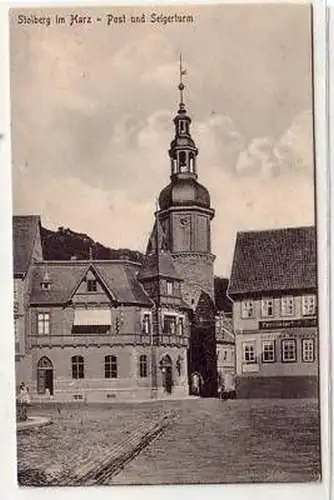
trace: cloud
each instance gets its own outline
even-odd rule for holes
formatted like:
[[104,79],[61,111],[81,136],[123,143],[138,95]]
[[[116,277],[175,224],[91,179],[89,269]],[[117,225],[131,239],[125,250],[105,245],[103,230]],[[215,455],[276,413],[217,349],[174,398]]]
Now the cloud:
[[286,131],[282,134],[278,140],[269,137],[255,138],[251,141],[246,149],[240,152],[235,168],[236,172],[239,176],[245,176],[249,177],[256,176],[267,178],[275,177],[293,172],[301,172],[312,175],[314,166],[313,147],[313,129],[312,112],[307,110],[295,117]]
[[[153,221],[155,201],[161,189],[169,182],[170,166],[168,154],[169,143],[174,133],[171,112],[161,109],[147,115],[146,119],[138,119],[135,114],[125,114],[111,130],[110,137],[105,146],[86,161],[86,170],[82,169],[85,160],[67,172],[63,169],[47,170],[34,169],[28,165],[14,170],[14,204],[18,213],[24,212],[41,213],[45,225],[51,227],[68,226],[75,230],[85,232],[106,245],[128,247],[144,251]],[[308,144],[310,120],[310,113],[304,113],[297,117],[279,139],[255,138],[245,149],[245,140],[238,131],[230,118],[222,115],[208,116],[207,120],[194,125],[194,137],[199,147],[199,181],[208,187],[216,214],[213,224],[213,250],[217,255],[215,272],[225,275],[229,274],[236,231],[309,224],[314,224],[313,179],[310,168],[310,149]],[[302,159],[296,169],[291,160],[296,157]],[[78,153],[73,152],[67,161],[72,164]],[[55,162],[59,153],[56,147],[53,151]],[[95,169],[88,168],[95,161]]]
[[199,181],[209,189],[216,214],[213,224],[213,251],[217,254],[216,272],[228,275],[236,231],[313,223],[313,200],[312,115],[310,111],[299,112],[310,105],[310,74],[307,60],[309,39],[308,14],[285,14],[281,8],[263,7],[255,14],[255,7],[231,7],[213,16],[210,9],[201,9],[196,27],[174,26],[152,29],[145,25],[129,29],[55,27],[51,30],[23,28],[14,24],[11,44],[12,66],[12,120],[14,205],[16,213],[40,213],[46,227],[69,226],[74,230],[85,232],[106,245],[123,246],[144,250],[152,224],[156,196],[169,181],[170,165],[168,150],[174,131],[172,119],[177,107],[178,53],[182,47],[188,72],[186,80],[186,103],[193,118],[192,134],[199,149]]

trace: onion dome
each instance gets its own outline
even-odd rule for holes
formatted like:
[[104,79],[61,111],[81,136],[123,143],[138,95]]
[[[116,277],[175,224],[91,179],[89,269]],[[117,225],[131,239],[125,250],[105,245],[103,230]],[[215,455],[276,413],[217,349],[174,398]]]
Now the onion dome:
[[210,208],[210,196],[208,190],[194,179],[190,178],[178,178],[177,180],[173,181],[161,191],[159,198],[159,205],[161,210],[165,210],[172,206],[182,206],[195,205],[206,208]]

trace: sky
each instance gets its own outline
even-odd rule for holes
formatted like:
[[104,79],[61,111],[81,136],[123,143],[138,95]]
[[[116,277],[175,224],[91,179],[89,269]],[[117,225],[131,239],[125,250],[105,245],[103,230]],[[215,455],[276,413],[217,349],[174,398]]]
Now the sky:
[[[159,191],[169,182],[170,169],[168,151],[174,132],[172,120],[178,108],[178,58],[181,51],[187,72],[184,82],[186,107],[193,121],[191,131],[199,150],[198,163],[199,181],[208,188],[216,214],[212,224],[212,251],[216,255],[215,274],[229,277],[236,233],[242,231],[314,224],[314,177],[312,115],[311,26],[309,6],[303,5],[246,5],[238,5],[137,8],[87,9],[75,12],[100,16],[103,22],[84,25],[58,25],[42,26],[17,24],[19,14],[49,15],[53,22],[56,14],[68,17],[73,10],[11,10],[11,86],[13,210],[15,214],[40,214],[45,227],[52,229],[62,226],[87,234],[104,245],[145,251]],[[106,15],[148,15],[152,12],[193,15],[194,22],[187,24],[105,24]]]

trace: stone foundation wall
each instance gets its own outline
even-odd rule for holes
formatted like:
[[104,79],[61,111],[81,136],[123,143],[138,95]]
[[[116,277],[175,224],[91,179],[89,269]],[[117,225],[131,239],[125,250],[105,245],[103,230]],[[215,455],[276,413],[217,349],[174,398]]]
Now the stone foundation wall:
[[236,392],[238,398],[317,398],[319,394],[319,380],[317,376],[277,376],[275,377],[237,377],[236,382]]

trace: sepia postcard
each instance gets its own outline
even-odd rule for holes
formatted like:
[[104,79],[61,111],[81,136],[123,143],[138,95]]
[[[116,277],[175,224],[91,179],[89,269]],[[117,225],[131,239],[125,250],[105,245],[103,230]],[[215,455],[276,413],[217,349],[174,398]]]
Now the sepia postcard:
[[316,216],[318,171],[315,148],[313,8],[309,3],[236,4],[178,5],[15,7],[9,13],[10,112],[11,116],[13,299],[17,460],[17,482],[20,487],[266,483],[317,483],[322,482],[320,369],[321,303],[319,299],[318,220]]

